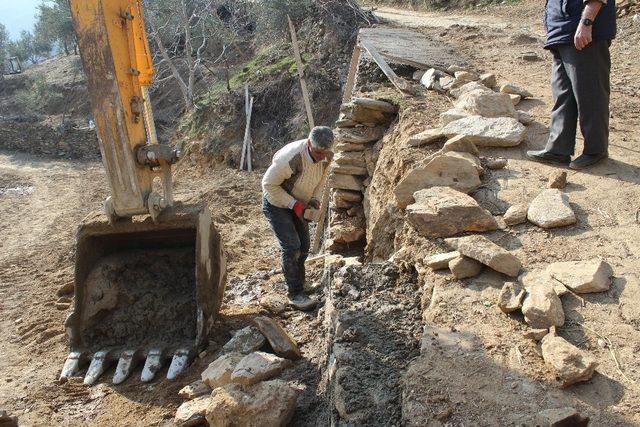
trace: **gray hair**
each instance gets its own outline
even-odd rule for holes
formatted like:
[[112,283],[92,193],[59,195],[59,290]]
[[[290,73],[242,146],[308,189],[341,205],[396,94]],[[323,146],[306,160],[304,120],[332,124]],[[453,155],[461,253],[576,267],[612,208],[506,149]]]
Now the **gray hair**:
[[310,131],[309,138],[313,147],[323,150],[331,150],[333,146],[334,138],[334,134],[332,129],[328,127],[324,126],[316,126]]

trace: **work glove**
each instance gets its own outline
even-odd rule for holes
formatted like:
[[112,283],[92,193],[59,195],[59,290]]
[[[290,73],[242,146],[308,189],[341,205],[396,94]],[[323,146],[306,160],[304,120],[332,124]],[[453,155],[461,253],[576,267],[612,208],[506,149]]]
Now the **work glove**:
[[296,201],[292,209],[297,217],[301,218],[302,219],[304,215],[305,209],[306,211],[306,206],[302,203],[298,201]]

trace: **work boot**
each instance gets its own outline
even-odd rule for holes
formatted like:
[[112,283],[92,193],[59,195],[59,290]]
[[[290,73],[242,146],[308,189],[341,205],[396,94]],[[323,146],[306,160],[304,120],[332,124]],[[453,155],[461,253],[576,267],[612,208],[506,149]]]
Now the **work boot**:
[[527,158],[538,162],[555,164],[567,166],[570,163],[571,159],[569,155],[560,155],[551,153],[544,150],[537,151],[527,151],[526,154]]
[[596,155],[583,154],[571,162],[569,166],[571,169],[578,170],[584,169],[593,165],[607,158],[609,153],[605,152],[604,153]]
[[317,305],[317,301],[308,297],[304,292],[301,292],[293,294],[289,294],[288,297],[289,304],[294,308],[301,311],[309,311],[313,309]]

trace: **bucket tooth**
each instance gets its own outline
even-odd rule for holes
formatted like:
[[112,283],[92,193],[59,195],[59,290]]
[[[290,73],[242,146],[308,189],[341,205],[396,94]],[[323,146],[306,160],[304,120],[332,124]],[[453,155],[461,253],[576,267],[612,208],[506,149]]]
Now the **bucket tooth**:
[[148,352],[144,367],[141,376],[141,382],[148,382],[152,381],[155,376],[161,369],[164,355],[163,349],[158,348],[154,348]]
[[167,374],[167,380],[173,380],[178,376],[184,371],[185,371],[195,354],[194,351],[187,349],[183,348],[175,351],[172,361]]
[[69,354],[65,362],[60,376],[60,380],[62,380],[71,377],[76,376],[80,369],[80,367],[86,360],[86,354],[82,352],[76,352],[74,351]]
[[101,350],[94,354],[84,380],[84,384],[91,385],[95,383],[98,379],[105,371],[107,369],[110,362],[109,358],[110,352],[109,350]]
[[129,349],[122,352],[120,357],[112,380],[113,384],[120,384],[126,380],[129,377],[136,366],[141,359],[141,355],[139,350],[133,350]]

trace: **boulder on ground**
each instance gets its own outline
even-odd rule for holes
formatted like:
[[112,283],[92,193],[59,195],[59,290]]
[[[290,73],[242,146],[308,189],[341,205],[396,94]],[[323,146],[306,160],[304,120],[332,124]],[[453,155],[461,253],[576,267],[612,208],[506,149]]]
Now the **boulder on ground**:
[[345,190],[356,191],[361,192],[364,188],[363,184],[362,179],[351,175],[335,174],[330,175],[329,183],[331,188]]
[[485,165],[488,169],[493,170],[498,170],[503,169],[507,166],[508,162],[509,161],[505,158],[500,157],[498,158],[487,158],[485,162]]
[[450,75],[455,75],[456,72],[465,71],[469,72],[469,69],[470,68],[459,65],[456,65],[454,64],[447,67],[447,73],[452,74]]
[[535,418],[535,425],[541,427],[587,427],[590,421],[590,417],[584,417],[573,408],[566,407],[564,408],[557,408],[544,410],[538,413]]
[[491,73],[486,73],[479,76],[480,80],[480,82],[489,88],[495,88],[497,85],[497,79],[495,75]]
[[205,414],[211,402],[210,396],[202,396],[192,400],[182,403],[178,408],[174,420],[175,424],[180,427],[184,427],[199,426],[205,424]]
[[504,215],[503,218],[506,224],[510,226],[521,224],[527,221],[527,216],[529,205],[525,204],[517,204],[519,205],[514,205],[509,208]]
[[502,86],[501,85],[500,92],[504,93],[518,95],[522,97],[522,99],[530,98],[534,96],[528,91],[514,84],[510,83],[509,83]]
[[530,329],[526,331],[523,335],[524,338],[531,339],[536,341],[540,341],[549,333],[548,329],[543,328],[541,329]]
[[419,82],[428,89],[434,89],[434,86],[437,82],[439,86],[439,79],[445,75],[442,71],[437,70],[433,68],[431,68],[423,74]]
[[286,331],[273,319],[264,316],[260,316],[253,319],[253,321],[261,332],[266,337],[275,353],[282,357],[294,360],[298,359],[302,356],[296,343]]
[[449,238],[444,241],[453,249],[468,257],[475,259],[495,270],[509,276],[516,277],[522,266],[520,260],[512,254],[483,236],[477,235],[472,235],[459,238]]
[[479,80],[479,76],[474,73],[467,71],[462,70],[460,71],[456,71],[454,75],[456,80],[457,80],[461,82],[468,82],[475,81]]
[[474,81],[465,84],[458,88],[451,90],[449,94],[451,97],[458,98],[467,93],[475,91],[479,91],[487,93],[496,93],[480,82]]
[[455,104],[456,110],[471,116],[481,116],[487,118],[505,117],[517,119],[518,115],[515,109],[511,98],[508,94],[494,92],[489,90],[478,89],[462,94]]
[[201,396],[210,394],[212,389],[201,380],[198,380],[182,388],[178,393],[179,397],[186,399],[194,399]]
[[264,380],[270,379],[280,374],[291,362],[273,354],[262,352],[254,352],[244,357],[236,366],[231,376],[231,382],[247,385],[254,384]]
[[267,294],[262,297],[259,301],[260,306],[264,308],[270,312],[277,315],[285,312],[288,304],[287,299],[283,295],[273,294]]
[[223,350],[225,353],[234,352],[245,354],[251,353],[261,348],[266,342],[265,338],[255,326],[248,326],[235,333],[232,339],[223,346]]
[[509,97],[514,107],[518,105],[522,99],[521,95],[509,94]]
[[550,175],[548,181],[547,188],[552,189],[557,189],[561,190],[565,188],[567,184],[567,171],[554,170]]
[[552,287],[555,293],[560,297],[570,292],[561,282],[553,278],[549,272],[545,269],[541,270],[534,270],[526,272],[519,277],[519,280],[525,288],[528,291],[537,287]]
[[526,292],[522,285],[516,282],[508,282],[504,284],[498,298],[498,308],[505,313],[510,313],[518,310],[522,308],[522,305]]
[[611,285],[613,273],[612,267],[607,263],[598,259],[594,259],[589,261],[565,262],[554,263],[548,266],[546,271],[550,274],[551,277],[576,293],[588,293],[608,291]]
[[510,147],[517,146],[524,140],[526,133],[526,127],[513,118],[506,117],[488,118],[477,116],[469,116],[448,123],[443,129],[443,133],[450,138],[459,135],[464,135],[468,137],[470,141],[479,146]]
[[460,280],[477,276],[482,270],[483,265],[480,262],[462,255],[454,259],[449,262],[449,268],[455,278]]
[[544,361],[555,370],[556,375],[564,387],[581,382],[589,380],[593,375],[598,364],[592,357],[564,339],[550,332],[542,341],[542,353]]
[[522,305],[522,311],[525,317],[525,320],[531,327],[540,329],[547,328],[554,326],[562,326],[565,321],[565,316],[561,301],[551,285],[545,286],[537,286],[527,289],[528,293]]
[[475,156],[479,156],[479,151],[477,147],[467,137],[463,135],[459,135],[450,139],[446,142],[441,150],[440,149],[441,153],[454,152],[465,152],[471,154]]
[[533,116],[529,113],[524,111],[519,110],[517,111],[518,115],[518,121],[523,124],[523,125],[528,126],[534,123],[535,120]]
[[428,129],[409,138],[408,145],[413,147],[417,147],[433,143],[439,140],[444,138],[441,129]]
[[435,187],[418,191],[414,195],[415,203],[407,207],[407,218],[410,224],[417,230],[420,235],[430,237],[447,237],[468,231],[474,231],[479,232],[496,230],[499,226],[491,213],[479,206],[473,198],[463,193],[448,187]]
[[454,152],[451,152],[433,157],[426,166],[415,168],[399,182],[394,191],[398,206],[403,209],[413,202],[413,194],[417,191],[432,187],[450,187],[463,192],[470,192],[478,188],[481,184],[477,163]]
[[447,125],[452,122],[459,120],[463,118],[468,117],[468,114],[455,109],[450,109],[440,114],[439,118],[440,118],[439,122],[442,127]]
[[444,269],[449,267],[449,262],[459,257],[460,253],[456,251],[442,254],[437,254],[430,257],[425,261],[426,266],[433,270],[437,270]]
[[201,376],[203,383],[213,389],[224,385],[230,382],[232,372],[233,372],[237,364],[243,359],[244,355],[240,353],[229,353],[221,356],[210,364],[202,373]]
[[529,207],[527,216],[529,221],[538,226],[547,229],[565,226],[575,224],[577,221],[575,214],[569,203],[567,195],[557,189],[547,189],[534,199]]
[[264,381],[251,386],[242,386],[238,384],[231,384],[214,390],[210,398],[210,403],[206,411],[206,419],[210,426],[215,427],[243,426],[248,427],[281,427],[289,424],[295,411],[297,400],[297,393],[285,382],[281,380]]

